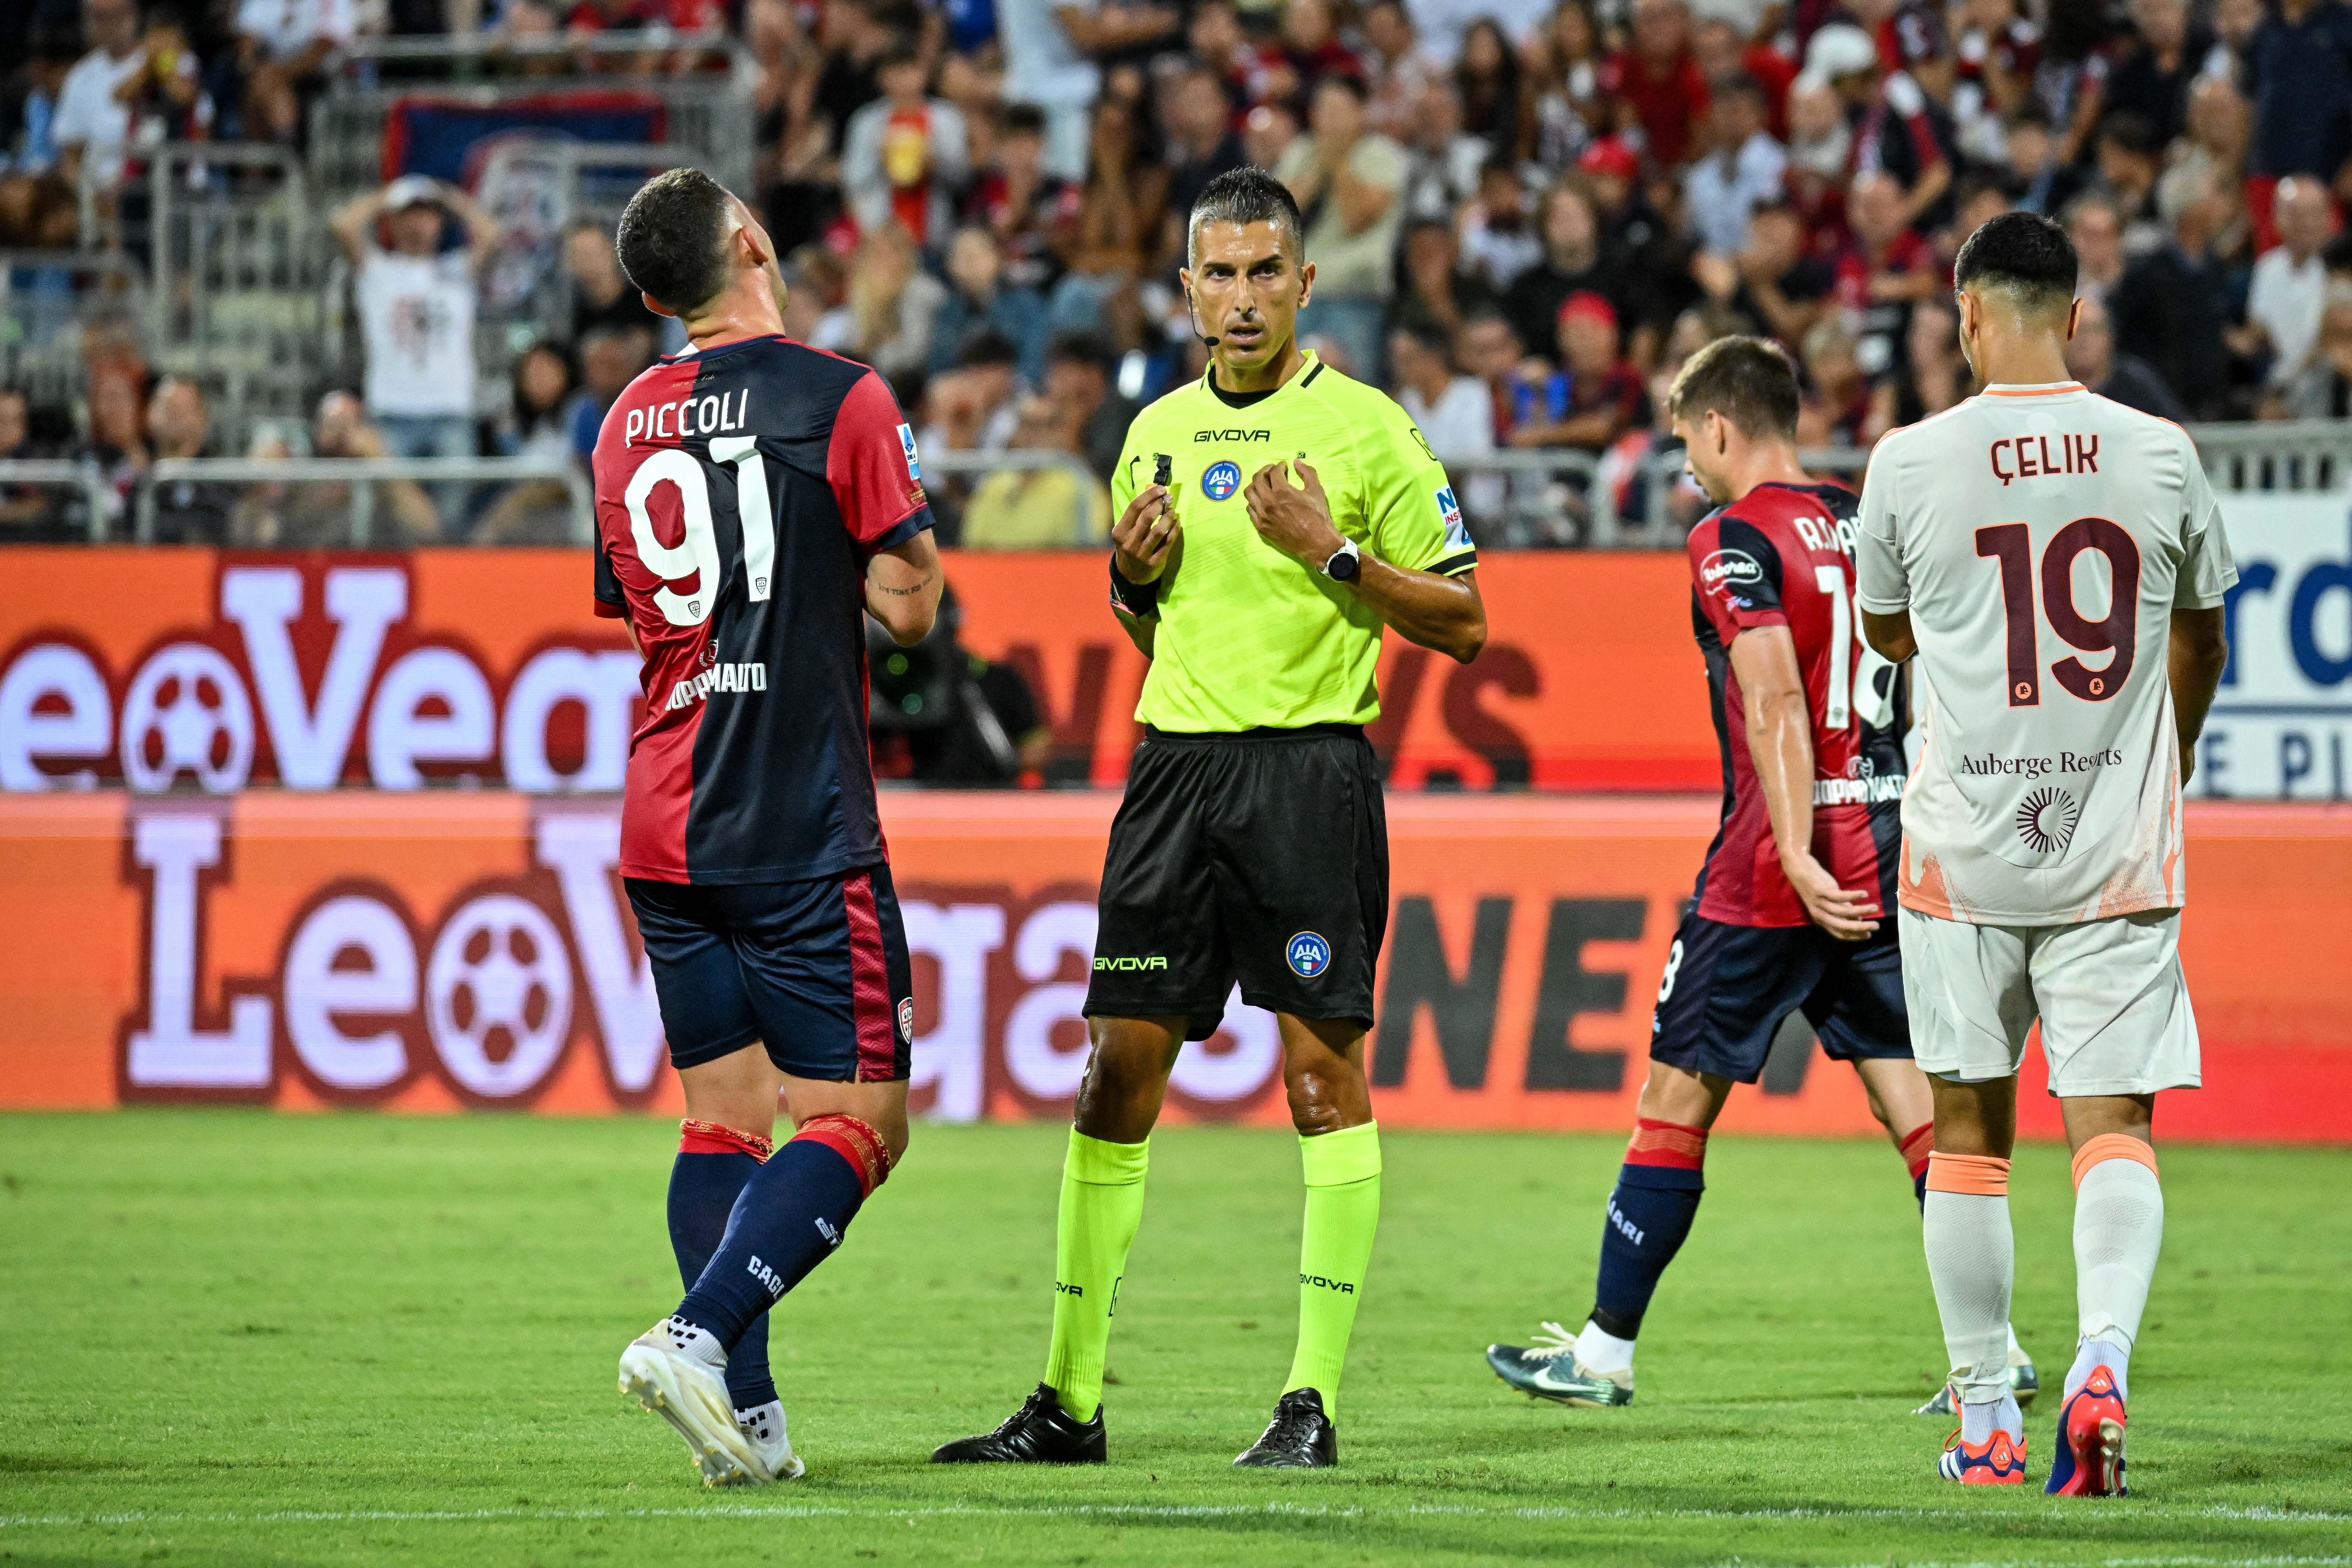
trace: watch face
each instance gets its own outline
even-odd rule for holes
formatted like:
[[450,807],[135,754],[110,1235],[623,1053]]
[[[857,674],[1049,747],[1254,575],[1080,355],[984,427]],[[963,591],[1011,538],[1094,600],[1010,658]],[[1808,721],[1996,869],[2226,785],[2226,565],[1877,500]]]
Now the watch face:
[[1360,562],[1359,555],[1353,552],[1343,551],[1338,553],[1328,564],[1328,573],[1336,580],[1351,583],[1359,576]]

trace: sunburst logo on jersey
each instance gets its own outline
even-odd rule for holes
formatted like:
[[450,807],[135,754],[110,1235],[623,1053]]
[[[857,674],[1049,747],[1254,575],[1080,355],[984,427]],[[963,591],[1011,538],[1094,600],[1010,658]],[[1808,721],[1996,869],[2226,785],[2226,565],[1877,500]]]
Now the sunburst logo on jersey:
[[2017,816],[2018,830],[2024,843],[2037,853],[2049,854],[2066,847],[2079,816],[2079,805],[2070,795],[2057,788],[2043,788],[2028,795],[2021,803]]

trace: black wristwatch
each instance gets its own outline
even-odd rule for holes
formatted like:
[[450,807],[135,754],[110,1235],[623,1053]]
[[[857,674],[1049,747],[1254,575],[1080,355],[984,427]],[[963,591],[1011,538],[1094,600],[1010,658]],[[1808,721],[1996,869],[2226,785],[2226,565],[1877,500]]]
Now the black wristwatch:
[[1357,544],[1351,541],[1343,540],[1339,549],[1331,555],[1323,567],[1324,574],[1339,583],[1354,584],[1360,574],[1360,552]]

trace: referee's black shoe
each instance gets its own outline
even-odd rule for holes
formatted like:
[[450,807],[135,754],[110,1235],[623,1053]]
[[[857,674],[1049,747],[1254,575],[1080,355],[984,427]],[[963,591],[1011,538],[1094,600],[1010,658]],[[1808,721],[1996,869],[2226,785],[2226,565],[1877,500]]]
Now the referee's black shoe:
[[1336,1428],[1325,1414],[1322,1397],[1318,1391],[1307,1387],[1285,1394],[1279,1401],[1274,1417],[1256,1444],[1235,1458],[1235,1468],[1317,1468],[1337,1466]]
[[1090,1422],[1080,1423],[1067,1414],[1052,1386],[1042,1383],[1019,1409],[994,1431],[946,1443],[933,1452],[932,1463],[992,1463],[1103,1464],[1107,1457],[1106,1429],[1100,1406]]

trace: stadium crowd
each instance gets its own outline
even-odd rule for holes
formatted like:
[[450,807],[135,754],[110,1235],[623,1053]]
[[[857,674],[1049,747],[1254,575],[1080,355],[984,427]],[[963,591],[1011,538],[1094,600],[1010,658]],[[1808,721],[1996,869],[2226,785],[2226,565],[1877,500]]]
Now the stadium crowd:
[[[790,331],[883,370],[934,452],[1047,448],[1078,460],[939,487],[947,533],[976,547],[1098,542],[1109,521],[1105,478],[1134,409],[1203,363],[1176,277],[1190,201],[1215,174],[1246,162],[1274,169],[1301,201],[1318,279],[1300,331],[1330,363],[1393,389],[1441,454],[1575,448],[1638,514],[1642,458],[1665,443],[1660,391],[1685,356],[1721,334],[1758,331],[1787,344],[1805,376],[1804,443],[1857,447],[1969,395],[1948,299],[1951,257],[1978,223],[2014,206],[2061,216],[2083,256],[2085,319],[2070,363],[2109,396],[2178,419],[2341,417],[2352,411],[2352,239],[2339,236],[2338,203],[2352,194],[2352,5],[2321,0],[31,0],[0,21],[0,58],[21,61],[0,100],[0,247],[72,244],[84,165],[114,189],[143,144],[188,135],[294,142],[334,46],[359,30],[544,37],[644,31],[635,70],[711,69],[676,33],[733,28],[756,70],[758,199],[793,285]],[[483,418],[471,364],[474,273],[495,226],[458,192],[408,179],[335,214],[368,336],[367,383],[320,412],[316,450],[585,452],[601,410],[667,340],[620,275],[602,229],[583,226],[564,248],[574,308],[515,363],[503,415]],[[0,410],[13,452],[83,450],[130,486],[171,425],[131,344],[113,344],[76,409]],[[392,510],[415,537],[530,537],[530,508],[417,491]],[[1500,516],[1501,475],[1465,480],[1471,510]],[[283,537],[284,520],[249,517],[230,536]],[[511,66],[534,74],[582,68],[557,53]],[[1570,542],[1507,525],[1498,543]]]

